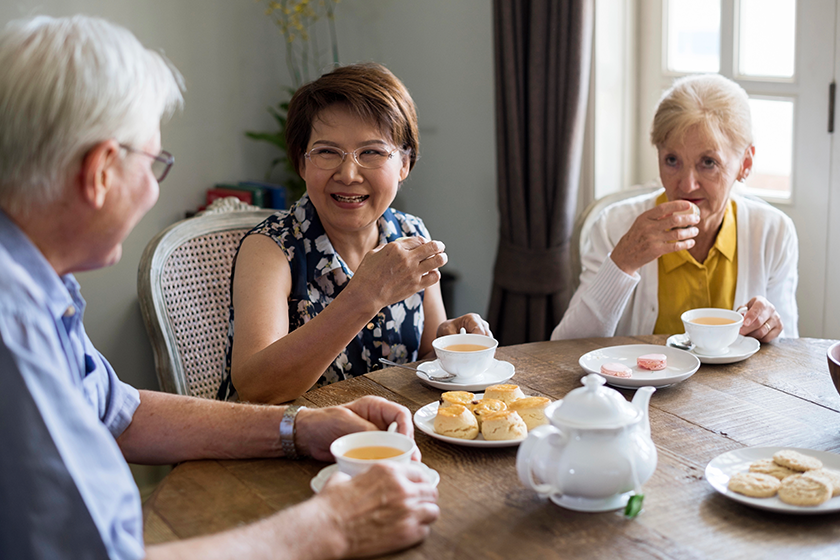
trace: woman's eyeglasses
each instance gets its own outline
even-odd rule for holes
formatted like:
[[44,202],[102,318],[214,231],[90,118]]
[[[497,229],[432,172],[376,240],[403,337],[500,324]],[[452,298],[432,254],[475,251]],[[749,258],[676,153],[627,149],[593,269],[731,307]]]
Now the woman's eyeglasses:
[[347,155],[352,155],[354,162],[362,168],[371,169],[380,168],[396,154],[402,151],[398,148],[391,150],[375,147],[362,147],[350,152],[346,152],[338,148],[329,146],[318,146],[313,148],[308,152],[304,154],[304,157],[311,161],[317,168],[324,170],[332,170],[338,168],[344,161]]

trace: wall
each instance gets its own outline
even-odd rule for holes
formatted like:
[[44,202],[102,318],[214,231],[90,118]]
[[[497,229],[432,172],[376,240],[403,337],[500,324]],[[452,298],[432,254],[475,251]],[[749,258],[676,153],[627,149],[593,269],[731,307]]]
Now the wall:
[[[122,379],[140,388],[157,388],[153,359],[136,300],[136,271],[144,246],[158,232],[201,204],[204,190],[215,182],[261,178],[274,155],[269,146],[247,140],[242,131],[270,129],[272,121],[265,108],[278,102],[283,86],[292,83],[287,77],[282,39],[263,12],[263,7],[250,0],[206,0],[110,2],[102,0],[8,0],[0,4],[0,24],[19,17],[38,14],[57,16],[79,13],[100,16],[131,29],[146,46],[163,50],[185,77],[187,87],[185,110],[162,128],[162,146],[174,154],[177,162],[162,186],[160,200],[125,241],[122,261],[107,269],[77,275],[88,303],[85,320],[92,341],[114,365]],[[456,308],[449,314],[476,311],[486,315],[499,223],[496,209],[491,0],[465,0],[455,3],[444,0],[344,0],[338,6],[337,23],[342,62],[379,61],[390,67],[407,85],[419,106],[422,157],[397,198],[400,208],[423,217],[434,237],[445,242],[450,259],[449,269],[461,275],[455,293]]]

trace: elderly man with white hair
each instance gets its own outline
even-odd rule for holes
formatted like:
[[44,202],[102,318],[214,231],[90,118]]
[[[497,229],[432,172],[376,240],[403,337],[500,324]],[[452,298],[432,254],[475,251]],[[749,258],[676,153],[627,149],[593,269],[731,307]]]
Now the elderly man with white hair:
[[86,16],[58,19],[40,17],[11,23],[0,34],[0,366],[0,425],[3,449],[0,453],[0,558],[298,558],[330,558],[371,555],[410,546],[422,540],[439,514],[436,490],[415,465],[380,466],[354,478],[334,476],[317,497],[251,525],[220,534],[144,549],[140,498],[126,462],[161,464],[200,458],[280,457],[306,454],[320,460],[329,460],[329,445],[337,436],[354,431],[381,429],[396,421],[401,432],[413,435],[409,410],[380,398],[367,397],[342,406],[317,409],[242,405],[137,390],[123,383],[87,337],[82,321],[85,305],[72,272],[104,267],[119,261],[122,241],[158,197],[158,187],[174,161],[160,146],[160,122],[182,104],[180,75],[159,55],[144,48],[128,30]]

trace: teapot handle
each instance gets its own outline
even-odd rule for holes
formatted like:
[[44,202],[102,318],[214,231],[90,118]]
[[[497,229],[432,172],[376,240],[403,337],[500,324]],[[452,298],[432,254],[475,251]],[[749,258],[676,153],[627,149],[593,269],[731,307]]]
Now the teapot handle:
[[551,495],[555,490],[549,483],[538,484],[534,479],[532,466],[532,462],[536,450],[547,442],[543,443],[549,437],[554,436],[562,438],[562,434],[555,427],[548,425],[544,425],[533,429],[525,440],[521,443],[518,451],[516,464],[518,476],[523,484],[542,495]]

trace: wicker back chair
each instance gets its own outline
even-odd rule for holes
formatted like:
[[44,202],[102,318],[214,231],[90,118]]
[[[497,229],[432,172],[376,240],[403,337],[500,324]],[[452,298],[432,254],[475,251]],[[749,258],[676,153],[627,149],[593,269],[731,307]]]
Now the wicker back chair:
[[143,318],[154,352],[157,375],[161,389],[167,392],[214,399],[222,379],[228,330],[229,282],[232,261],[240,240],[246,232],[275,211],[244,204],[232,197],[215,201],[206,211],[170,226],[150,241],[143,254],[138,271],[138,293]]

